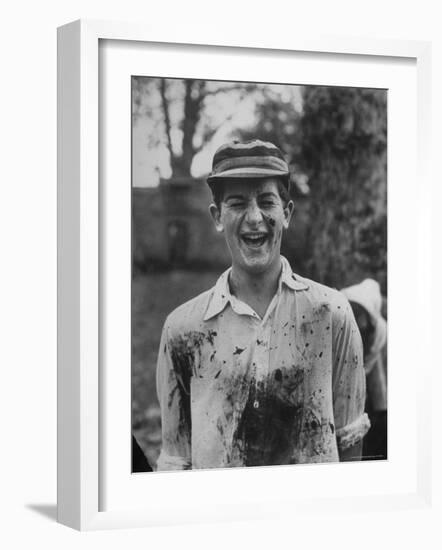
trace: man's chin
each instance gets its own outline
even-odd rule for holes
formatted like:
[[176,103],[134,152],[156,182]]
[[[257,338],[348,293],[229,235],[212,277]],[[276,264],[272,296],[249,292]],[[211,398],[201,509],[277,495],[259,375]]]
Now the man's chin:
[[252,274],[259,274],[263,273],[271,267],[272,261],[268,254],[258,254],[249,254],[243,258],[243,270]]

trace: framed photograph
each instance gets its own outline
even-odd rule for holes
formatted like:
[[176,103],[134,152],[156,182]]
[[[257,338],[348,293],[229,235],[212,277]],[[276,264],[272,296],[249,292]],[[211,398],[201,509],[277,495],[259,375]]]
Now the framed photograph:
[[[425,425],[430,405],[425,393],[431,362],[421,360],[428,352],[431,277],[428,223],[425,214],[431,189],[427,173],[430,107],[428,96],[430,47],[427,43],[335,38],[322,39],[282,38],[280,43],[204,42],[184,36],[163,37],[137,25],[79,20],[59,29],[58,56],[58,308],[58,520],[78,530],[279,517],[328,508],[372,510],[424,506],[430,500],[429,432]],[[416,338],[413,315],[423,320],[422,337]],[[423,376],[417,379],[414,370],[418,362]]]

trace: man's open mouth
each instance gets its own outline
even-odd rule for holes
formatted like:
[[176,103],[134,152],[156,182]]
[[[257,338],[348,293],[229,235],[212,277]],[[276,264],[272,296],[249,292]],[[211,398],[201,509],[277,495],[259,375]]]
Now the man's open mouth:
[[258,248],[264,244],[268,237],[269,236],[265,233],[249,233],[245,234],[242,234],[241,237],[245,244],[250,247],[254,247]]

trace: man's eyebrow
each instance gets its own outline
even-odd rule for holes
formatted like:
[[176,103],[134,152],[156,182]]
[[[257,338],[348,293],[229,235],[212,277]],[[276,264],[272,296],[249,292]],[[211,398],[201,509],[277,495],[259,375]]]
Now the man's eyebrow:
[[244,200],[244,196],[242,195],[238,195],[238,194],[236,195],[229,195],[224,198],[224,201],[231,200]]
[[279,196],[274,192],[270,191],[267,192],[259,193],[258,198],[274,198]]

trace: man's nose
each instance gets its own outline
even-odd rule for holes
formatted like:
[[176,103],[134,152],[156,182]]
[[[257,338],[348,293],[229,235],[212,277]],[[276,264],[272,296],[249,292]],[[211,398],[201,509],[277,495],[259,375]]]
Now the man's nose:
[[251,201],[248,205],[246,213],[246,220],[249,224],[254,225],[258,224],[263,220],[263,216],[260,208],[256,201]]

